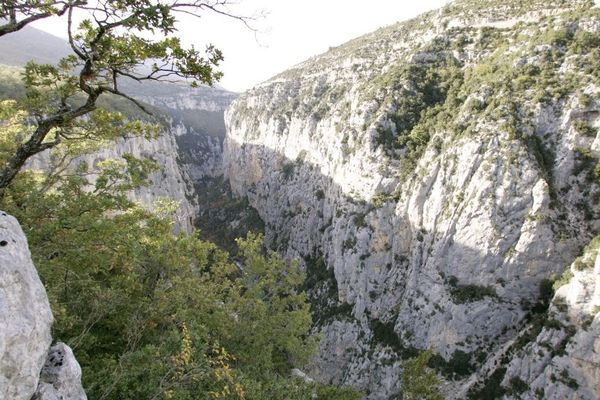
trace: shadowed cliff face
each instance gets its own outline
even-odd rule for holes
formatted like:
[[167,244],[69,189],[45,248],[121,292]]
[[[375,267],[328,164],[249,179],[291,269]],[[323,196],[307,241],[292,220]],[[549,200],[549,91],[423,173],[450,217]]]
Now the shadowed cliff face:
[[[483,213],[479,202],[485,197],[476,178],[472,178],[473,204],[455,204],[446,218],[415,225],[413,214],[392,200],[382,204],[352,198],[331,178],[321,173],[318,166],[307,160],[292,160],[267,148],[227,141],[226,155],[236,154],[229,166],[233,190],[241,190],[233,182],[244,182],[243,192],[264,221],[268,244],[291,258],[302,258],[308,274],[308,284],[316,330],[324,335],[320,352],[311,370],[321,380],[338,384],[354,384],[367,391],[378,386],[373,398],[384,398],[398,392],[402,360],[413,356],[421,349],[432,348],[447,361],[463,354],[461,378],[467,377],[497,350],[514,337],[527,325],[530,311],[539,301],[539,283],[553,274],[560,274],[567,262],[566,246],[556,246],[551,227],[537,222],[532,224],[527,216],[549,211],[542,200],[548,193],[539,188],[523,197],[506,217],[521,224],[505,230],[506,238],[498,243],[485,241],[492,235],[488,213]],[[435,215],[438,195],[435,183],[425,179],[412,193],[407,204],[418,204],[417,212]],[[438,167],[432,180],[441,179],[443,167]],[[518,244],[523,247],[520,255],[508,250]],[[440,370],[452,375],[443,361]]]
[[[415,354],[415,349],[433,348],[444,360],[437,358],[437,368],[448,380],[445,390],[449,398],[464,398],[469,388],[475,394],[507,362],[505,355],[514,353],[513,341],[522,343],[535,315],[545,315],[545,308],[537,304],[544,281],[560,275],[599,229],[597,201],[600,181],[595,174],[599,152],[600,81],[595,66],[600,66],[600,53],[589,44],[599,42],[600,15],[582,3],[531,3],[531,9],[494,7],[463,15],[460,7],[471,4],[464,0],[447,9],[370,34],[318,56],[240,96],[226,112],[227,133],[224,161],[233,192],[248,199],[263,219],[269,244],[289,257],[304,257],[307,269],[322,279],[313,282],[313,298],[327,317],[319,328],[325,335],[313,370],[322,380],[354,384],[368,391],[371,399],[385,399],[397,394],[402,360]],[[319,275],[319,267],[334,272]],[[327,294],[331,301],[318,300]]]

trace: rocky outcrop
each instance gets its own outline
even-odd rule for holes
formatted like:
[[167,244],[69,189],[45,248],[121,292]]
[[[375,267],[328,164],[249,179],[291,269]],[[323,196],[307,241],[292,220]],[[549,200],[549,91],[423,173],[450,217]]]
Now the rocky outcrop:
[[0,211],[0,399],[13,400],[30,400],[33,396],[37,399],[85,400],[86,396],[81,386],[81,371],[70,349],[65,344],[59,344],[49,349],[51,342],[51,327],[53,319],[46,293],[32,262],[26,238],[16,219]]
[[[369,399],[388,399],[398,395],[403,360],[431,347],[437,354],[433,359],[450,399],[475,394],[476,371],[490,365],[488,377],[508,365],[501,355],[530,325],[531,315],[541,315],[540,286],[553,276],[560,275],[600,228],[597,204],[600,180],[596,171],[600,152],[600,82],[596,73],[600,55],[591,43],[599,43],[600,17],[588,1],[478,2],[463,0],[439,11],[364,36],[299,65],[240,96],[226,112],[227,134],[224,158],[231,189],[257,209],[265,224],[268,243],[290,257],[301,257],[313,279],[310,284],[314,315],[323,338],[313,371],[321,381],[354,385],[366,391]],[[487,398],[502,396],[501,383]]]
[[70,347],[60,342],[50,348],[48,352],[46,360],[41,371],[39,384],[32,400],[87,400],[87,397],[81,385],[81,369]]
[[29,400],[35,391],[41,369],[51,342],[51,325],[53,320],[45,290],[33,265],[25,236],[15,218],[1,211],[0,216],[0,398],[14,400]]

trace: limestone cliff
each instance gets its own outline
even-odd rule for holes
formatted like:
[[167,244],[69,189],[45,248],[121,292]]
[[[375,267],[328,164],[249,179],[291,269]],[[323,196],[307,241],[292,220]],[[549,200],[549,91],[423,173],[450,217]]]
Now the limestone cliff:
[[[391,399],[400,393],[402,362],[422,349],[433,348],[437,354],[432,363],[445,381],[444,390],[448,398],[494,398],[509,394],[511,376],[504,377],[509,360],[501,359],[512,342],[530,332],[531,320],[547,314],[539,289],[565,269],[599,230],[600,156],[600,11],[589,1],[542,1],[520,2],[462,0],[413,20],[379,30],[304,62],[240,96],[226,112],[227,135],[224,162],[233,192],[248,199],[265,222],[268,242],[288,256],[304,258],[317,328],[324,336],[311,374],[323,381],[354,385],[366,391],[368,399]],[[522,380],[533,388],[535,376],[523,374]]]
[[25,236],[16,219],[0,211],[0,400],[7,400],[86,400],[86,396],[81,386],[81,370],[69,347],[61,343],[51,348],[51,326],[53,319],[46,293],[33,264]]
[[151,82],[136,84],[125,82],[124,89],[134,94],[137,99],[154,106],[165,112],[168,116],[172,132],[176,139],[180,164],[191,179],[195,182],[205,177],[213,177],[223,175],[222,166],[222,147],[225,134],[225,128],[223,116],[225,110],[238,95],[217,87],[199,87],[193,88],[185,83],[170,84]]
[[565,272],[562,279],[555,286],[560,285],[551,304],[547,318],[542,328],[533,326],[532,330],[538,333],[534,340],[523,348],[514,350],[503,381],[504,385],[512,389],[509,398],[530,398],[561,399],[571,398],[588,399],[600,399],[600,254],[597,250],[600,246],[600,238],[596,238],[586,249],[583,256],[577,259]]

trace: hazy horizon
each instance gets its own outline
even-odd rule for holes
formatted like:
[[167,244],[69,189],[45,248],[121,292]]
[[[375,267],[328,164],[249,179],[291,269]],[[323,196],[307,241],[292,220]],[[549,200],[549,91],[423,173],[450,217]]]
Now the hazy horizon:
[[[397,4],[388,0],[373,0],[368,8],[355,0],[331,0],[326,3],[310,0],[292,4],[274,0],[247,0],[231,7],[231,13],[243,15],[259,15],[266,12],[264,16],[250,22],[255,31],[248,28],[239,21],[214,14],[206,13],[200,18],[182,17],[178,35],[186,45],[201,49],[210,42],[223,51],[225,58],[220,69],[225,75],[218,85],[232,91],[242,92],[307,59],[381,27],[414,17],[424,12],[443,6],[448,0],[424,0],[418,3],[404,4]],[[56,18],[37,21],[32,26],[62,38],[66,37],[66,24]]]

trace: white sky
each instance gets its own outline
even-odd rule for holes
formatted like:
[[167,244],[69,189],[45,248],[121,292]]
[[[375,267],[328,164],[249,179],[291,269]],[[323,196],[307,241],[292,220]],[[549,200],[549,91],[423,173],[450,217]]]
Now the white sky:
[[[329,47],[339,45],[354,38],[375,30],[380,27],[411,18],[423,12],[443,6],[449,0],[362,0],[239,0],[240,4],[230,7],[233,13],[248,15],[258,14],[264,11],[266,15],[252,23],[258,32],[251,31],[240,22],[224,17],[207,13],[200,19],[183,17],[179,30],[179,35],[187,45],[193,45],[200,50],[208,43],[212,43],[224,52],[225,60],[220,67],[225,77],[218,83],[227,89],[234,91],[243,91],[312,56],[325,52]],[[64,23],[58,21],[44,20],[33,25],[38,28],[62,37],[66,36]]]

